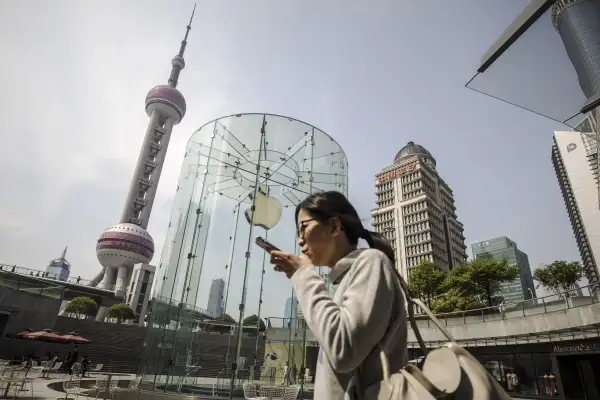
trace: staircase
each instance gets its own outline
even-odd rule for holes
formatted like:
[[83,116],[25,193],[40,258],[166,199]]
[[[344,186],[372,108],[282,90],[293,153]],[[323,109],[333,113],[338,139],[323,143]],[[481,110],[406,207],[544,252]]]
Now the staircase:
[[[176,336],[172,330],[153,329],[149,340],[150,346],[154,350],[147,361],[146,373],[160,375],[174,375],[179,376],[186,375],[190,377],[206,377],[215,378],[225,373],[228,377],[236,345],[236,337],[228,334],[201,332],[178,332]],[[240,357],[245,357],[246,361],[239,376],[244,377],[249,375],[248,369],[252,366],[254,354],[256,350],[256,337],[243,336]],[[258,343],[257,363],[255,372],[255,376],[260,376],[260,371],[264,358],[264,339],[260,336]],[[197,366],[201,367],[191,371],[186,371],[186,365]],[[169,343],[169,348],[158,347],[159,343]],[[176,346],[171,345],[176,342]]]

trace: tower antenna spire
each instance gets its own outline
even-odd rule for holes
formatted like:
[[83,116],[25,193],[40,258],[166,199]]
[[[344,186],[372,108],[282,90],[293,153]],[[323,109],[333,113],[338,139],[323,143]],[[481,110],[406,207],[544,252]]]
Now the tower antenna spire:
[[186,32],[180,46],[179,52],[172,60],[172,70],[168,82],[169,86],[174,88],[177,86],[179,75],[181,71],[185,66],[184,55],[185,49],[187,45],[187,40],[189,33],[191,29],[191,25],[194,17],[196,6],[197,5],[195,2],[193,9],[188,25],[186,27]]

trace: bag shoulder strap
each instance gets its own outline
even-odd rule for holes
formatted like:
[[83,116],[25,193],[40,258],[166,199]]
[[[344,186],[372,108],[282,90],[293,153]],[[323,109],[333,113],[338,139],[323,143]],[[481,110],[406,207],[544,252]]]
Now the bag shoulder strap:
[[[416,321],[414,314],[414,309],[415,305],[422,309],[423,311],[449,341],[456,342],[452,336],[443,325],[425,304],[421,300],[411,298],[408,285],[404,279],[395,268],[393,268],[396,275],[397,276],[400,289],[400,295],[403,295],[406,301],[409,322],[421,349],[425,356],[428,352]],[[398,316],[392,323],[381,344],[382,346],[382,350],[390,348],[391,345],[399,329],[404,326],[404,321]]]

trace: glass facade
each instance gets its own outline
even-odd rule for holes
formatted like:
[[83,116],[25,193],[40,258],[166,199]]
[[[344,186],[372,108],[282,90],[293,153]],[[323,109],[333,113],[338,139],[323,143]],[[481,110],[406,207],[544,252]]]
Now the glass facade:
[[505,237],[500,237],[472,244],[472,253],[475,258],[493,259],[500,260],[505,258],[510,265],[515,265],[519,267],[519,277],[513,281],[500,284],[500,293],[503,297],[505,302],[516,303],[535,297],[535,289],[528,257],[525,253],[519,250],[516,243]]
[[580,86],[582,90],[589,99],[600,92],[600,0],[557,0],[552,8],[552,21],[555,28],[559,33],[563,41],[567,53],[577,73]]
[[[551,343],[542,343],[485,347],[466,348],[503,387],[514,398],[531,398],[540,399],[555,398],[578,399],[597,399],[600,388],[600,343],[595,339],[582,341],[563,341]],[[422,356],[421,349],[409,349],[409,359],[415,360]]]
[[[272,270],[266,252],[254,244],[256,236],[261,236],[283,250],[298,251],[294,216],[295,206],[311,193],[332,190],[347,194],[348,180],[348,164],[344,152],[332,138],[313,126],[291,118],[266,114],[238,114],[209,122],[194,132],[187,145],[157,276],[143,367],[141,389],[164,392],[221,395],[240,390],[239,384],[248,380],[259,380],[270,373],[265,363],[272,358],[264,333],[266,322],[262,315],[281,315],[287,298],[293,295],[290,281],[283,275]],[[305,352],[303,345],[296,349],[287,342],[277,359],[302,360]],[[213,280],[225,281],[219,308],[209,301],[210,288]],[[305,323],[291,314],[293,335],[297,340]]]

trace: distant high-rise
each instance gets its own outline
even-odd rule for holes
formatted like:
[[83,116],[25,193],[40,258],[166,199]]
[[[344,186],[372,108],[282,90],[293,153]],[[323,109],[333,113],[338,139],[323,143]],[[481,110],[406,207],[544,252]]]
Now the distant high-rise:
[[297,313],[296,313],[298,306],[296,299],[292,297],[289,297],[286,301],[284,313],[284,326],[287,326],[291,319],[296,317]]
[[225,285],[225,281],[222,279],[213,279],[210,290],[208,302],[207,307],[207,312],[211,315],[216,317],[221,315],[224,313],[223,306],[223,300]]
[[156,269],[155,266],[144,264],[137,264],[134,268],[127,296],[126,302],[131,308],[135,314],[134,322],[143,327],[151,299],[151,291]]
[[66,246],[60,258],[55,259],[50,262],[46,269],[46,273],[48,277],[62,281],[67,281],[69,277],[70,273],[70,263],[66,259],[67,248]]
[[473,257],[483,259],[492,259],[497,260],[506,259],[509,265],[515,265],[519,267],[519,277],[513,281],[500,284],[500,293],[503,297],[505,302],[514,303],[537,297],[535,294],[535,288],[531,272],[529,261],[527,254],[518,249],[517,244],[505,236],[474,243],[472,246]]
[[[586,276],[594,291],[600,290],[600,280],[597,262],[600,258],[600,209],[598,185],[598,143],[589,134],[572,131],[554,132],[554,142],[552,152],[552,160],[578,247]],[[578,130],[587,129],[580,126]]]
[[399,272],[407,278],[411,269],[417,266],[423,261],[429,261],[446,271],[450,270],[453,266],[466,260],[466,247],[464,243],[463,226],[457,219],[452,190],[437,173],[435,160],[425,148],[411,141],[398,152],[393,163],[376,175],[376,208],[372,210],[372,225],[374,230],[381,233],[391,242],[396,254],[396,265]]

